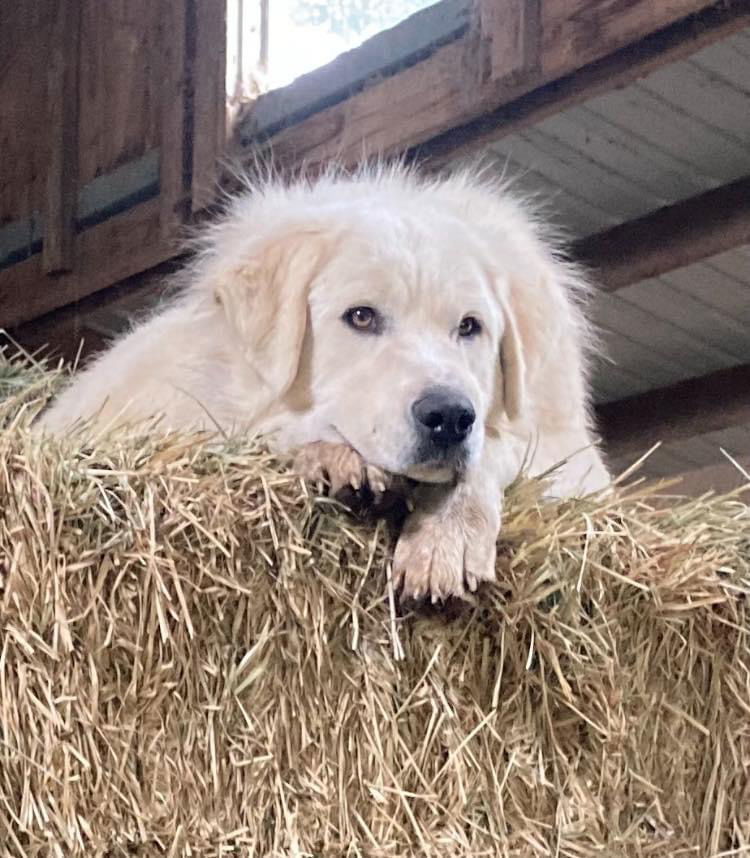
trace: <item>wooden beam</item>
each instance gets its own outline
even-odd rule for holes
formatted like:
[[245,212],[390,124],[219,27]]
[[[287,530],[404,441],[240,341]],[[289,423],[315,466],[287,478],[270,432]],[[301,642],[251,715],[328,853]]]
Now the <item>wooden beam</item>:
[[45,215],[45,230],[42,252],[42,265],[45,275],[71,270],[74,262],[73,255],[76,207],[78,163],[78,107],[79,103],[78,84],[80,25],[80,0],[56,0],[51,39],[51,46],[47,71],[50,151],[47,172]]
[[[370,155],[388,156],[419,145],[452,129],[452,152],[458,151],[472,136],[468,123],[490,114],[511,102],[617,52],[633,46],[654,33],[688,17],[733,0],[710,3],[703,0],[672,0],[668,3],[655,3],[650,0],[606,0],[539,0],[540,51],[538,61],[530,67],[526,58],[502,66],[503,74],[498,78],[486,73],[487,52],[479,49],[486,38],[496,38],[498,46],[508,39],[502,31],[503,23],[518,7],[518,0],[494,0],[496,9],[485,17],[483,32],[480,15],[464,37],[435,51],[427,59],[384,79],[374,78],[365,89],[283,130],[271,138],[269,150],[280,166],[306,164],[313,167],[332,158],[352,164]],[[263,140],[242,138],[257,156],[257,147]],[[496,52],[490,61],[502,64],[501,56]]]
[[463,123],[457,122],[444,133],[432,136],[407,152],[407,159],[423,162],[429,168],[437,169],[456,157],[469,155],[502,138],[518,132],[562,111],[609,91],[631,84],[661,67],[678,61],[750,25],[750,5],[744,0],[728,0],[712,4],[645,34],[636,41],[516,97],[502,101]]
[[585,238],[572,245],[572,256],[593,270],[597,285],[605,291],[614,291],[640,281],[664,274],[750,242],[750,176],[663,208],[638,219],[617,226]]
[[499,3],[495,0],[477,0],[478,5],[480,44],[480,74],[482,81],[504,81],[514,77],[522,78],[525,73],[538,72],[540,63],[541,37],[541,0],[513,0]]
[[669,387],[651,391],[621,400],[600,405],[596,409],[598,422],[607,454],[613,458],[618,458],[645,453],[652,445],[660,441],[666,443],[736,426],[750,425],[750,364],[714,372],[708,375],[683,381]]

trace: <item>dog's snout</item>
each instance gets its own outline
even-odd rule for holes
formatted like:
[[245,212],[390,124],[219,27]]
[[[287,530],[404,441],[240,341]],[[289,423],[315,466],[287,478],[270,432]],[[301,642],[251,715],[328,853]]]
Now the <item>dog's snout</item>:
[[461,444],[468,437],[476,418],[474,409],[468,398],[454,391],[437,389],[428,392],[413,404],[412,411],[420,431],[428,435],[429,439],[438,447],[447,448]]

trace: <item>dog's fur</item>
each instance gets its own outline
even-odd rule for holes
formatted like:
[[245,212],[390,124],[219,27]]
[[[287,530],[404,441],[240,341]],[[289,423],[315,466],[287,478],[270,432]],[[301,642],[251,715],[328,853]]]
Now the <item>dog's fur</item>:
[[[77,377],[39,420],[45,430],[61,432],[84,416],[100,426],[160,416],[164,427],[264,433],[280,451],[299,449],[306,476],[327,476],[335,486],[366,483],[379,492],[393,473],[444,487],[410,513],[396,548],[393,572],[408,596],[448,597],[492,578],[503,491],[526,461],[532,474],[544,472],[564,460],[550,484],[554,495],[568,495],[604,488],[609,477],[594,443],[587,407],[587,358],[593,341],[581,307],[588,290],[579,270],[561,260],[528,206],[503,186],[487,184],[469,173],[431,181],[398,167],[363,171],[352,177],[331,174],[314,182],[264,183],[231,201],[224,216],[206,232],[181,294],[173,303],[124,337]],[[470,400],[478,418],[460,454],[429,455],[423,450],[411,407],[425,391],[436,387],[456,391]],[[345,321],[346,310],[360,306],[376,308],[382,321],[378,332],[355,331]],[[458,325],[468,314],[480,321],[482,330],[473,337],[458,337]]]

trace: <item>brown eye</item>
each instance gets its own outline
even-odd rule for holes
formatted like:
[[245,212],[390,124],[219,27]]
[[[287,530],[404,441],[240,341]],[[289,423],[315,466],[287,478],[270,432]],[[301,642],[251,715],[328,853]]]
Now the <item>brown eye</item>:
[[377,313],[373,308],[366,306],[361,306],[348,309],[343,317],[344,321],[357,331],[376,333],[377,331],[379,318]]
[[463,338],[467,338],[475,336],[481,332],[482,328],[481,324],[474,316],[467,316],[462,319],[458,329],[458,335]]

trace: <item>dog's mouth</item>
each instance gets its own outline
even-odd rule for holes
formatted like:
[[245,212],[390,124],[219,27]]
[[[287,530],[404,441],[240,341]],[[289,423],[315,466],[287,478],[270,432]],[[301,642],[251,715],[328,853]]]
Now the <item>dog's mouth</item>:
[[421,483],[439,484],[456,482],[465,468],[458,468],[455,463],[451,464],[444,462],[430,461],[416,463],[407,467],[403,472],[404,476]]
[[470,457],[470,451],[464,445],[453,449],[437,451],[433,448],[418,451],[417,458],[402,471],[405,476],[419,482],[433,484],[455,483],[461,479],[467,468]]
[[[376,465],[396,476],[400,476],[418,483],[435,484],[448,484],[458,482],[465,472],[469,462],[470,456],[468,448],[462,446],[445,450],[437,450],[432,446],[416,450],[411,462],[396,468],[374,458],[370,463]],[[331,429],[340,437],[341,441],[356,450],[357,448],[340,430],[337,426],[331,424]]]

